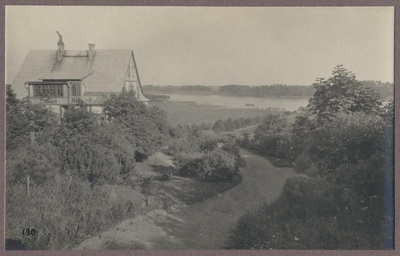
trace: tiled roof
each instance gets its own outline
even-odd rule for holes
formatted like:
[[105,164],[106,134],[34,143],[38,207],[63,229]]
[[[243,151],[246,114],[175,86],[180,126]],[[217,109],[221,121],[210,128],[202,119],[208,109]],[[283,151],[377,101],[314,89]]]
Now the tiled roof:
[[29,95],[24,85],[25,81],[41,81],[42,79],[79,80],[83,79],[87,92],[93,91],[118,92],[122,90],[127,72],[130,58],[133,54],[132,50],[97,50],[93,60],[90,61],[84,51],[66,51],[62,61],[57,61],[57,50],[31,50],[27,56],[12,85],[13,90],[17,93],[17,98],[22,98]]

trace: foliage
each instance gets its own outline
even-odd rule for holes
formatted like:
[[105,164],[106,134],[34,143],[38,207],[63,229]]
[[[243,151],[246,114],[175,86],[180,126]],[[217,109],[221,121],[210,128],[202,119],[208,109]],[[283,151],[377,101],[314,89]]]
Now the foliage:
[[99,124],[97,116],[93,113],[88,110],[85,106],[79,107],[74,107],[70,106],[64,113],[63,116],[62,121],[65,125],[67,129],[76,134],[87,134],[92,132],[96,127]]
[[119,124],[123,127],[126,132],[128,142],[136,146],[135,157],[136,161],[142,161],[157,150],[162,144],[165,138],[164,134],[169,132],[167,123],[166,122],[165,112],[164,112],[157,108],[147,109],[142,102],[137,101],[133,91],[126,92],[124,91],[117,96],[113,94],[104,104],[103,112],[111,122]]
[[378,95],[360,84],[352,73],[339,66],[333,70],[333,77],[326,80],[320,78],[316,85],[316,91],[305,113],[296,117],[295,122],[291,125],[286,124],[279,116],[267,116],[257,128],[253,140],[250,135],[242,137],[242,144],[266,155],[275,156],[281,151],[283,159],[295,160],[295,170],[303,175],[288,180],[284,187],[282,195],[274,202],[244,216],[240,219],[228,242],[228,247],[236,249],[378,249],[390,247],[393,236],[393,213],[391,209],[393,197],[391,189],[393,172],[393,104],[389,104],[382,108]]
[[238,168],[244,164],[244,161],[240,157],[236,139],[232,137],[218,134],[212,136],[210,135],[205,135],[202,130],[194,129],[189,128],[185,129],[181,127],[181,131],[185,131],[185,133],[181,133],[179,138],[172,140],[168,152],[173,156],[176,173],[181,176],[190,177],[206,181],[231,181],[234,175],[238,173]]
[[[129,198],[113,198],[109,186],[116,184],[131,191],[128,178],[134,173],[135,157],[140,153],[147,155],[160,144],[161,136],[168,136],[170,132],[164,112],[156,108],[145,108],[142,103],[133,100],[130,92],[118,97],[113,95],[107,105],[108,120],[105,121],[89,111],[83,103],[68,108],[61,119],[43,105],[15,101],[8,110],[7,117],[7,237],[20,239],[20,226],[34,226],[39,232],[37,236],[25,239],[23,244],[32,249],[63,249],[82,241],[86,236],[94,234],[126,218],[133,217],[141,209],[142,199],[136,195]],[[24,188],[27,176],[30,177],[31,195],[26,197]]]
[[198,177],[203,180],[208,181],[219,181],[228,180],[226,181],[232,180],[233,176],[238,173],[235,156],[221,149],[216,149],[205,154],[201,159],[198,165]]
[[[67,188],[68,181],[64,179],[59,181],[54,180],[40,186],[31,186],[31,196],[26,196],[23,185],[11,186],[7,186],[7,206],[6,210],[7,226],[7,236],[20,239],[22,227],[31,227],[37,230],[37,235],[23,238],[23,245],[31,249],[65,249],[70,248],[83,240],[89,235],[93,235],[100,231],[104,230],[121,221],[127,218],[133,217],[141,211],[141,198],[137,198],[133,193],[131,197],[119,197],[113,198],[111,187],[105,186],[96,186],[92,187],[87,181],[82,181],[78,179],[73,179],[69,191]],[[125,191],[132,191],[132,189],[126,186]]]
[[166,135],[170,135],[170,126],[167,120],[167,113],[163,110],[156,106],[152,107],[147,108],[149,117],[153,120],[156,126],[161,133],[161,134]]
[[[307,151],[312,161],[317,164],[323,175],[330,175],[334,176],[337,182],[348,182],[353,179],[355,183],[365,182],[369,184],[381,176],[383,177],[385,136],[385,124],[380,116],[374,116],[362,114],[358,114],[348,115],[344,114],[339,116],[319,129],[316,130],[311,134],[312,140]],[[368,164],[377,165],[373,168],[366,168]],[[360,169],[361,173],[358,173],[359,165],[363,165],[365,167]],[[363,177],[368,180],[361,179]],[[367,174],[370,170],[372,172]]]
[[255,146],[260,153],[281,158],[285,158],[290,147],[290,126],[287,124],[286,119],[281,118],[280,115],[269,114],[264,117],[262,122],[256,129],[254,133],[254,142]]
[[11,108],[16,106],[21,102],[17,99],[16,94],[12,88],[10,87],[12,86],[7,86],[6,91],[6,109],[7,113],[10,109]]
[[7,157],[7,182],[12,184],[25,183],[28,175],[32,184],[41,185],[58,174],[60,171],[60,164],[57,153],[57,149],[50,144],[40,145],[35,144],[33,145],[27,145],[26,147],[11,151],[7,151],[10,156]]
[[224,150],[218,148],[203,154],[193,155],[187,155],[181,154],[175,159],[174,163],[178,171],[177,173],[182,176],[191,177],[206,181],[228,181],[232,180],[233,176],[238,173],[237,161],[234,155]]
[[362,86],[361,82],[357,81],[355,76],[352,72],[345,69],[342,65],[337,65],[332,72],[332,77],[328,78],[329,79],[318,78],[314,86],[316,91],[310,100],[308,106],[313,114],[315,114],[318,121],[329,120],[339,113],[347,113],[362,112],[368,114],[376,113],[380,111],[381,102],[379,98],[379,95],[368,87]]
[[117,94],[111,94],[109,99],[106,100],[103,105],[103,112],[110,120],[114,118],[131,116],[132,115],[141,115],[139,114],[146,115],[146,109],[144,104],[136,99],[134,91],[128,91],[123,90],[120,94],[116,95]]
[[18,102],[13,105],[9,105],[9,109],[7,110],[6,121],[6,145],[7,149],[14,149],[20,146],[29,144],[36,134],[41,132],[46,129],[50,129],[55,126],[56,126],[58,122],[58,118],[55,113],[50,110],[43,105],[39,104],[33,104],[22,102]]
[[232,232],[226,246],[231,249],[384,249],[384,232],[381,228],[384,221],[382,214],[382,201],[376,198],[369,198],[362,201],[353,191],[337,186],[322,178],[315,178],[298,177],[287,180],[282,195],[270,205],[266,205],[241,217],[236,227]]

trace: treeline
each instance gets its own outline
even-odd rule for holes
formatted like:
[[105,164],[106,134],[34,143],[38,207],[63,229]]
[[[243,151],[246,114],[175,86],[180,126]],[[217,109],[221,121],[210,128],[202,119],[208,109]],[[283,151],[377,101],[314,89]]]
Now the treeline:
[[384,83],[380,81],[365,80],[367,81],[362,81],[360,82],[364,85],[363,86],[369,87],[378,93],[383,98],[393,98],[394,96],[394,84],[392,83],[386,82]]
[[[274,84],[272,85],[253,86],[243,85],[235,85],[213,86],[196,85],[190,86],[162,86],[146,85],[142,87],[146,91],[165,93],[196,93],[220,95],[255,97],[309,97],[313,95],[315,91],[314,87],[311,85],[296,85]],[[360,81],[363,86],[369,87],[378,93],[383,98],[393,98],[394,86],[392,83],[368,80],[369,81]]]
[[279,84],[273,84],[275,85],[256,86],[234,85],[228,85],[222,86],[219,90],[219,94],[225,94],[235,96],[262,97],[278,97],[289,96],[304,97],[309,96],[313,94],[314,90],[312,86],[291,85]]
[[199,85],[176,86],[170,85],[162,86],[148,85],[144,85],[143,88],[144,91],[154,91],[167,93],[186,92],[212,92],[213,88],[209,86]]
[[254,132],[254,136],[246,135],[240,139],[241,145],[258,152],[263,155],[278,158],[277,163],[288,166],[294,165],[294,170],[303,175],[288,179],[285,184],[281,196],[275,201],[247,214],[240,219],[228,242],[228,248],[236,249],[393,249],[393,128],[394,112],[393,103],[384,106],[376,92],[366,88],[356,80],[354,74],[337,65],[330,79],[320,79],[314,84],[315,92],[310,101],[307,113],[297,116],[294,123],[289,123],[279,115],[267,115]]

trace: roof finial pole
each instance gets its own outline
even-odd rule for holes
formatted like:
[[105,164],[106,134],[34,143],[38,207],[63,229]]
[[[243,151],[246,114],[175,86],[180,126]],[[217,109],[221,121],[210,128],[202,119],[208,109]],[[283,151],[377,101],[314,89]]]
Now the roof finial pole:
[[64,51],[64,44],[62,40],[62,35],[57,31],[55,32],[58,34],[59,38],[58,45],[57,43],[58,48],[57,53],[57,60],[60,61],[63,59]]
[[59,39],[58,45],[64,45],[62,38],[62,35],[57,31],[56,30],[57,35],[58,33]]

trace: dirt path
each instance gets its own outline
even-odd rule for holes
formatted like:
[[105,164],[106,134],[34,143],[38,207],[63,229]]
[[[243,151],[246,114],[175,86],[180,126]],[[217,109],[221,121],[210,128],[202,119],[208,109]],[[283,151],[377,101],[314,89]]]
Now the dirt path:
[[218,196],[190,206],[178,208],[167,213],[162,210],[154,211],[145,216],[124,221],[100,236],[91,238],[83,242],[78,248],[83,249],[177,249],[181,248],[202,249],[222,249],[230,230],[234,228],[239,217],[251,209],[255,209],[267,202],[271,202],[279,196],[281,192],[286,179],[295,175],[292,168],[276,168],[266,159],[248,151],[241,150],[241,154],[248,164],[241,170],[242,182],[234,188],[223,193]]

